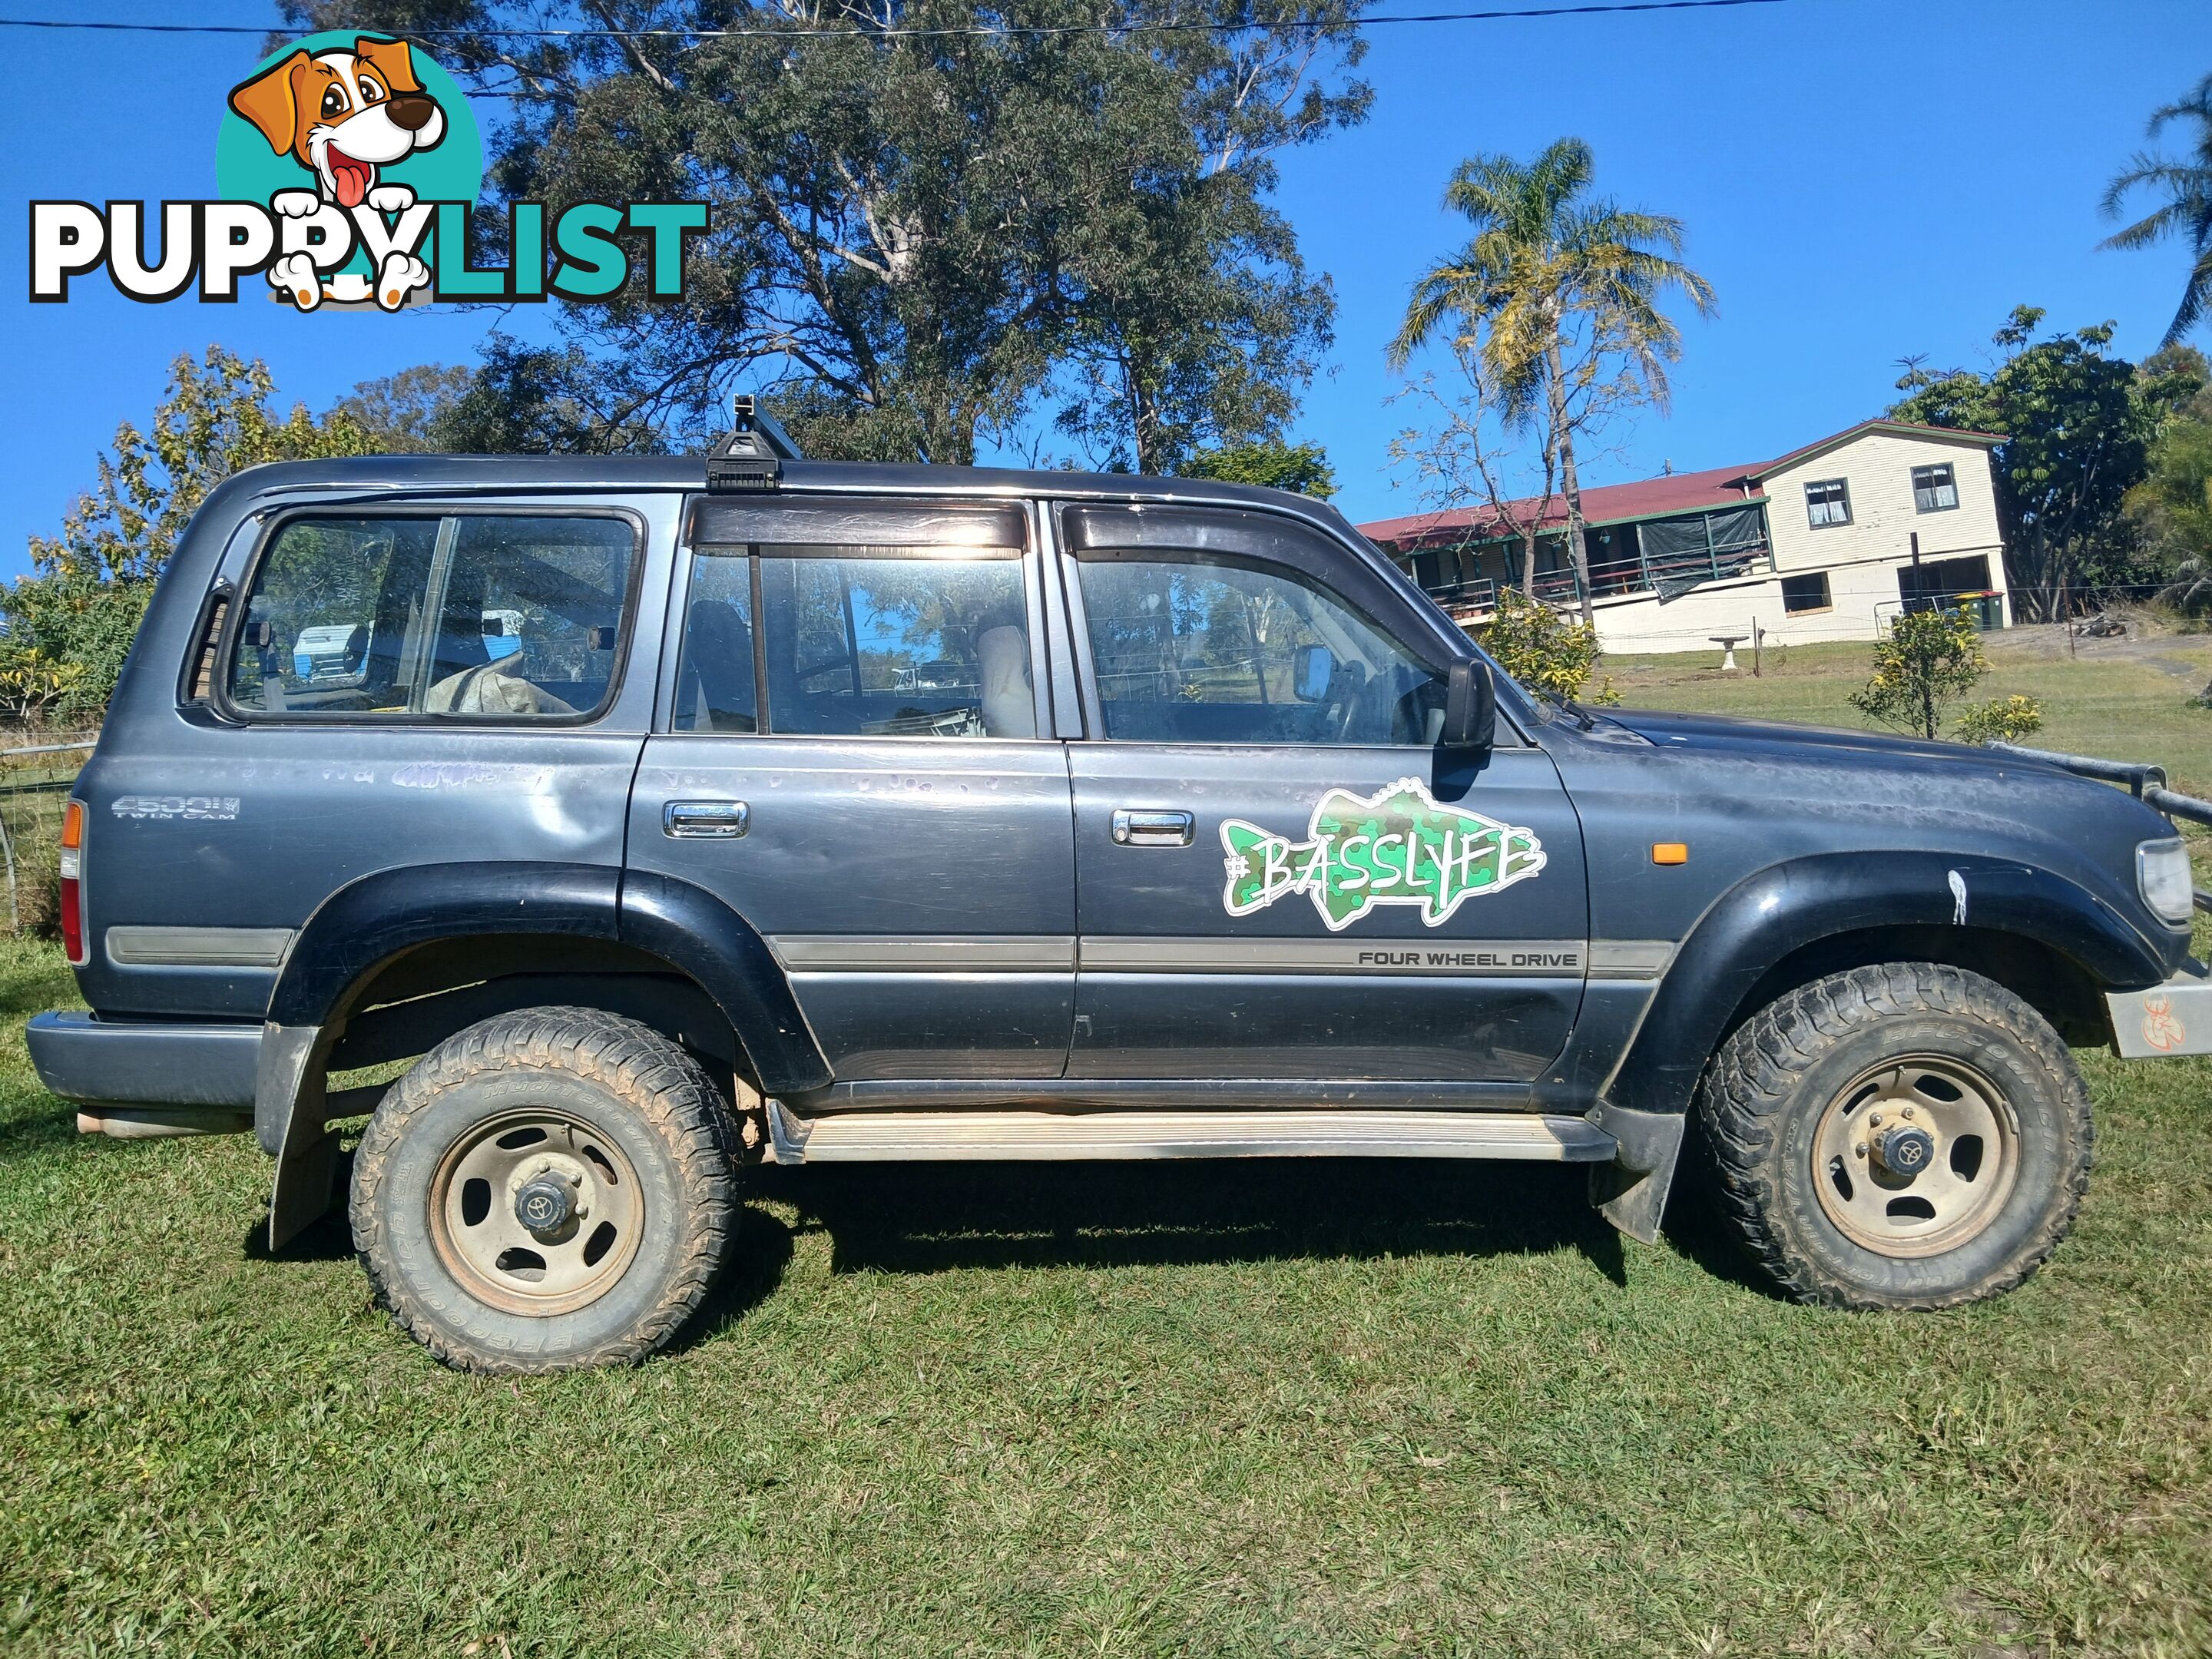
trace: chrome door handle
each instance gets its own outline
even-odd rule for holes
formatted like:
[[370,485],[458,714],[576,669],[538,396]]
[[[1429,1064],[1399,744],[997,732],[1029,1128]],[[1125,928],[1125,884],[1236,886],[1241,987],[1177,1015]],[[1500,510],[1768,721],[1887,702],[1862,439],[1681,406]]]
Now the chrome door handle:
[[669,801],[663,807],[664,834],[673,838],[737,838],[745,836],[750,827],[750,805],[743,801]]
[[1190,811],[1115,809],[1111,815],[1111,838],[1116,845],[1150,847],[1186,847],[1194,843],[1194,816]]

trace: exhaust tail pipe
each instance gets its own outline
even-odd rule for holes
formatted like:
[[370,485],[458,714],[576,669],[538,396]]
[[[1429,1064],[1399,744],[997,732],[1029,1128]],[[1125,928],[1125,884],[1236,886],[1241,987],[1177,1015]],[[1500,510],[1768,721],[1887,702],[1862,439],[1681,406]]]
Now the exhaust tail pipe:
[[76,1121],[79,1133],[125,1139],[172,1138],[185,1136],[246,1133],[252,1130],[253,1120],[250,1111],[222,1108],[189,1108],[159,1109],[130,1108],[79,1111]]

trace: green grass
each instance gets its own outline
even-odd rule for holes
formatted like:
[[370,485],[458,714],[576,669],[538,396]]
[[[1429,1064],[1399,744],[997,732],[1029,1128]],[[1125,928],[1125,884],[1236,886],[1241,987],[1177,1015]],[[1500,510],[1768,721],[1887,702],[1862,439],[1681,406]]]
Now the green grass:
[[[1984,635],[1991,671],[1970,700],[2021,693],[2038,697],[2045,706],[2046,726],[2027,741],[2038,746],[2163,764],[2178,788],[2212,796],[2212,710],[2192,706],[2189,699],[2212,680],[2212,635],[2164,633],[2139,622],[2126,640],[2078,641],[2072,657],[2055,629],[2033,627]],[[1601,665],[1628,706],[1734,714],[1844,727],[1872,725],[1845,701],[1870,673],[1870,646],[1862,643],[1799,646],[1765,653],[1762,673],[1753,677],[1749,649],[1738,648],[1739,671],[1723,673],[1717,648],[1659,656],[1606,656]]]
[[[0,1628],[23,1654],[1694,1654],[2204,1653],[2212,1644],[2212,1067],[2194,1061],[2126,1068],[2091,1055],[2102,1164],[2076,1234],[2043,1275],[1999,1303],[1934,1317],[1860,1317],[1786,1306],[1744,1280],[1731,1253],[1692,1221],[1659,1249],[1622,1242],[1592,1218],[1569,1173],[1534,1168],[1313,1163],[764,1172],[735,1284],[689,1346],[640,1370],[514,1383],[447,1373],[378,1316],[334,1226],[282,1261],[255,1247],[269,1166],[245,1139],[125,1144],[76,1139],[65,1109],[35,1087],[12,1029],[0,1047]],[[48,946],[0,945],[0,1014],[70,1001],[69,976]]]

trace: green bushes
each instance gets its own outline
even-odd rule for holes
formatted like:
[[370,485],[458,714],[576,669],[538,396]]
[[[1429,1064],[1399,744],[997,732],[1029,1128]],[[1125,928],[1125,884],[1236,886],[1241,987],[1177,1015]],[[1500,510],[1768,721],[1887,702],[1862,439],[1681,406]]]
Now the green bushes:
[[1966,709],[1954,724],[1954,736],[1962,743],[1980,744],[1992,740],[2015,742],[2040,730],[2045,720],[2041,704],[2032,696],[2017,694],[1992,699]]
[[[1495,616],[1480,637],[1486,650],[1513,678],[1531,690],[1571,698],[1579,697],[1591,678],[1601,651],[1595,626],[1573,621],[1546,604],[1507,587],[1499,592]],[[1620,696],[1608,678],[1591,700],[1601,704],[1619,703]]]
[[[1932,740],[1942,736],[1947,708],[1974,688],[1990,669],[1974,621],[1961,609],[1933,609],[1899,615],[1875,646],[1872,673],[1865,685],[1848,696],[1851,705],[1874,719]],[[1992,739],[2015,740],[2041,729],[2044,711],[2034,697],[2014,695],[1989,700],[1963,710],[1954,726],[1954,735],[1960,743],[1978,744]]]

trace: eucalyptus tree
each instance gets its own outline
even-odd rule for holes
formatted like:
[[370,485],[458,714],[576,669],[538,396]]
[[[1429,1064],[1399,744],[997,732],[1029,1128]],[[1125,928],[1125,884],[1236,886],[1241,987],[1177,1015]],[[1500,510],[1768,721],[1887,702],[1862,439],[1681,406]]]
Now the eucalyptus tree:
[[[1056,412],[1059,429],[1109,465],[1166,468],[1195,448],[1270,434],[1287,415],[1328,342],[1334,295],[1301,264],[1290,226],[1266,199],[1277,154],[1365,115],[1354,0],[283,0],[293,24],[408,33],[504,117],[492,131],[487,237],[501,236],[500,200],[704,200],[712,228],[690,242],[680,300],[628,289],[602,305],[562,310],[561,350],[526,366],[559,377],[580,421],[562,423],[562,441],[635,444],[638,428],[711,428],[734,380],[769,392],[800,442],[820,453],[963,462]],[[507,410],[495,424],[527,433],[534,422]],[[595,385],[577,385],[577,349]]]
[[[1712,286],[1680,260],[1684,228],[1675,218],[1627,208],[1593,193],[1594,157],[1583,140],[1559,139],[1526,164],[1503,155],[1479,155],[1461,162],[1446,189],[1444,204],[1471,222],[1474,235],[1417,278],[1403,322],[1388,352],[1393,368],[1402,368],[1419,349],[1437,340],[1479,357],[1510,425],[1541,424],[1546,452],[1556,457],[1567,516],[1570,550],[1586,623],[1593,614],[1575,443],[1590,419],[1574,405],[1575,364],[1598,380],[1627,386],[1643,402],[1663,407],[1668,396],[1667,366],[1680,356],[1680,330],[1660,307],[1662,295],[1677,289],[1704,315],[1715,308]],[[1586,407],[1619,409],[1618,397]]]
[[2179,305],[2161,343],[2172,346],[2212,309],[2212,74],[2207,74],[2185,97],[2154,110],[2148,123],[2148,137],[2154,142],[2169,124],[2191,124],[2194,129],[2187,159],[2177,161],[2141,151],[2108,186],[2102,204],[2108,216],[2118,216],[2126,198],[2140,188],[2162,198],[2150,213],[2107,238],[2104,247],[2139,250],[2173,237],[2184,242],[2193,258]]

